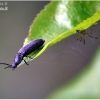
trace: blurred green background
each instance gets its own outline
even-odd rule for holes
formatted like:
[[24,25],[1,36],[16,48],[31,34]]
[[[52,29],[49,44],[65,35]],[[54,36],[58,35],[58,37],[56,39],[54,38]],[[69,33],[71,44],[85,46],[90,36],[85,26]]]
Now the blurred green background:
[[[40,57],[29,63],[30,64],[29,66],[25,65],[25,64],[21,66],[14,71],[10,69],[8,69],[4,70],[5,65],[0,65],[0,99],[25,99],[46,98],[51,92],[64,84],[72,79],[88,64],[98,47],[100,43],[100,39],[95,40],[87,36],[85,38],[86,42],[86,46],[81,42],[76,40],[74,37],[76,36],[74,35],[66,39],[47,49]],[[28,34],[29,28],[33,20],[40,11],[40,10],[44,8],[45,5],[49,3],[49,1],[33,1],[29,2],[27,1],[21,2],[16,1],[18,2],[7,2],[8,4],[8,11],[0,11],[0,58],[0,62],[3,62],[11,64],[13,61],[13,59],[18,50],[22,47],[24,40],[27,36]],[[87,30],[87,32],[91,32],[95,36],[99,36],[100,27],[100,23],[99,23],[95,26],[93,26]]]

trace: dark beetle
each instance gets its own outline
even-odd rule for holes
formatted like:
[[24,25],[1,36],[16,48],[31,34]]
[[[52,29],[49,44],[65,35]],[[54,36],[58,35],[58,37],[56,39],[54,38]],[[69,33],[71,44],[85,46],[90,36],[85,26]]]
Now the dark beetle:
[[27,56],[30,54],[34,51],[39,48],[44,44],[45,40],[41,39],[37,39],[33,41],[32,41],[25,46],[20,49],[16,55],[12,64],[11,65],[6,63],[0,63],[1,64],[7,65],[9,66],[5,67],[5,69],[8,68],[12,68],[13,71],[15,68],[17,68],[17,67],[22,61],[23,59],[25,63],[25,64],[29,65],[24,59],[24,57],[28,57],[32,59],[30,56]]

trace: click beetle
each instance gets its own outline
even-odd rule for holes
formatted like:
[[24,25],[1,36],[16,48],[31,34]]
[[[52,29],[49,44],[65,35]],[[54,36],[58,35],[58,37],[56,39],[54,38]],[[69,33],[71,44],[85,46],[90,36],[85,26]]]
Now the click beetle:
[[20,49],[16,55],[12,64],[2,63],[0,63],[0,64],[9,65],[3,69],[10,68],[12,68],[13,71],[16,67],[17,69],[17,67],[22,61],[23,59],[26,65],[30,65],[25,61],[24,57],[28,57],[32,59],[30,56],[27,56],[30,54],[34,51],[42,46],[43,46],[43,45],[45,41],[46,40],[41,39],[38,39],[34,40],[29,43],[21,48]]

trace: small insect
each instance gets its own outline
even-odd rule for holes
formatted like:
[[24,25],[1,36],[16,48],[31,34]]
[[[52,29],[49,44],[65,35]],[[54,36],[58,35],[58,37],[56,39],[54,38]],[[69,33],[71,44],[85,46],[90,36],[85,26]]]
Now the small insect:
[[93,33],[87,33],[86,30],[76,30],[78,38],[76,39],[80,41],[82,41],[85,45],[85,40],[84,36],[87,35],[92,38],[98,39],[98,38],[91,35]]
[[32,41],[25,46],[20,49],[16,55],[12,64],[11,65],[6,63],[0,63],[0,64],[9,65],[3,69],[10,68],[12,68],[13,71],[16,67],[17,69],[17,67],[22,61],[23,59],[26,65],[30,65],[25,61],[24,57],[28,57],[32,59],[30,56],[27,56],[30,54],[34,51],[42,46],[43,46],[43,45],[45,41],[46,40],[41,39],[37,39],[33,41]]

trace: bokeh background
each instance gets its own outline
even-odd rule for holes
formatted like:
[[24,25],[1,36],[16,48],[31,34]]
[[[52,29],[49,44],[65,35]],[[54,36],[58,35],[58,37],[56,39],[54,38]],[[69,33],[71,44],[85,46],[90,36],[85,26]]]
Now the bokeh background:
[[[87,36],[85,38],[86,42],[85,46],[82,42],[76,40],[74,35],[66,39],[47,49],[40,57],[29,63],[30,64],[29,66],[25,65],[25,64],[21,66],[14,71],[10,69],[4,69],[5,65],[0,65],[0,99],[32,99],[39,98],[37,99],[45,98],[54,90],[65,83],[74,78],[88,63],[95,52],[100,43],[100,39],[94,39]],[[15,1],[17,2],[11,1],[7,1],[8,11],[0,11],[0,62],[3,62],[11,64],[13,61],[13,59],[18,50],[22,47],[24,40],[27,36],[28,35],[29,27],[31,24],[33,20],[37,15],[44,7],[46,5],[50,2],[48,1]],[[100,23],[99,23],[95,26],[93,26],[86,31],[88,32],[92,32],[93,35],[98,37],[100,31],[99,26],[100,28]]]

